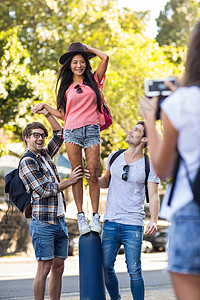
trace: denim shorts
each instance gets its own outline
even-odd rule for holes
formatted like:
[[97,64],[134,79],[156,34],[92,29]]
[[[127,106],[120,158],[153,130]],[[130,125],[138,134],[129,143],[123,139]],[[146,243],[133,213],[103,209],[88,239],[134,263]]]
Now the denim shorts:
[[101,143],[100,140],[100,125],[98,124],[91,124],[93,125],[88,125],[75,129],[66,129],[64,132],[64,141],[65,143],[68,142],[79,145],[80,146],[83,148],[87,148],[91,146],[97,145]]
[[32,237],[32,241],[35,252],[36,258],[38,260],[50,260],[56,257],[64,259],[68,257],[68,246],[69,242],[68,231],[66,221],[64,216],[56,218],[57,224],[51,224],[44,222],[42,222],[34,218],[32,218],[30,225],[30,233]]
[[200,212],[200,207],[196,202],[192,201],[177,212],[172,219],[172,223],[169,229],[169,271],[177,273],[186,274],[200,274]]

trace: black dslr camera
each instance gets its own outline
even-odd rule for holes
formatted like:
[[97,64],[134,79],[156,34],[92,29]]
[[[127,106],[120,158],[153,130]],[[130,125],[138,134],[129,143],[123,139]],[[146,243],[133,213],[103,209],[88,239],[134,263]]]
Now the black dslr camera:
[[178,83],[175,77],[167,77],[169,78],[153,80],[151,79],[146,79],[144,83],[144,87],[145,95],[148,97],[154,97],[158,96],[159,97],[158,106],[156,114],[156,119],[159,120],[160,118],[160,106],[164,99],[172,93],[172,91],[163,83],[166,81],[171,81],[174,85],[178,86]]

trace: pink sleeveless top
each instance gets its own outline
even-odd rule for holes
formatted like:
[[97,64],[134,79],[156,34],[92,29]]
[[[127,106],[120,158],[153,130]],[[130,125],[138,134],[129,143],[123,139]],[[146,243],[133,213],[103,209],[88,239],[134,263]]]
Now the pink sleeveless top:
[[[104,115],[99,112],[97,106],[97,98],[95,92],[87,85],[80,83],[79,86],[83,92],[81,93],[77,93],[75,88],[76,84],[71,84],[67,90],[65,94],[66,100],[67,98],[66,105],[66,110],[64,126],[64,130],[69,129],[74,129],[93,124],[98,124],[102,125],[105,124],[105,120]],[[100,84],[96,73],[94,73],[94,78],[100,90],[103,91],[103,87],[105,80],[105,75]]]

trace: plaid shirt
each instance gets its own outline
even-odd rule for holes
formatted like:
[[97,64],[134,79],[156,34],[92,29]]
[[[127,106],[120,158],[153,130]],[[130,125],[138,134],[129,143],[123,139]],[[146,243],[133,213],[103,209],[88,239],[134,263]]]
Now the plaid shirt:
[[[28,148],[26,152],[30,152],[34,154],[37,159],[26,157],[21,161],[19,171],[19,175],[24,184],[26,188],[27,192],[33,191],[31,199],[32,209],[32,216],[40,221],[49,223],[56,224],[57,211],[58,205],[58,185],[55,181],[55,179],[50,172],[43,161],[41,155],[46,159],[51,167],[54,171],[59,182],[59,178],[57,170],[55,165],[52,159],[54,155],[58,152],[63,142],[63,130],[58,131],[53,131],[53,137],[48,144],[47,147],[42,150],[41,154],[32,152]],[[37,161],[37,160],[40,162],[40,166]]]

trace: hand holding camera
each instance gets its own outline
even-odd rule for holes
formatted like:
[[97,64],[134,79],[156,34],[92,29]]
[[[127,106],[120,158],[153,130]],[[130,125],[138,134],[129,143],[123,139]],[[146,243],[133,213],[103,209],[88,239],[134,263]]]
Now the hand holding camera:
[[[177,88],[178,84],[177,78],[175,77],[167,77],[169,78],[154,80],[150,79],[146,79],[144,83],[144,88],[145,94],[147,97],[164,96],[166,97],[170,95],[174,86]],[[168,84],[169,82],[169,86]]]
[[[178,81],[176,77],[167,77],[169,78],[153,80],[151,79],[146,79],[144,83],[144,85],[145,95],[150,98],[154,97],[158,97],[157,103],[157,107],[154,108],[156,117],[156,121],[160,119],[160,114],[161,104],[165,99],[168,96],[177,89],[178,85]],[[152,106],[153,103],[152,102],[150,106]]]

